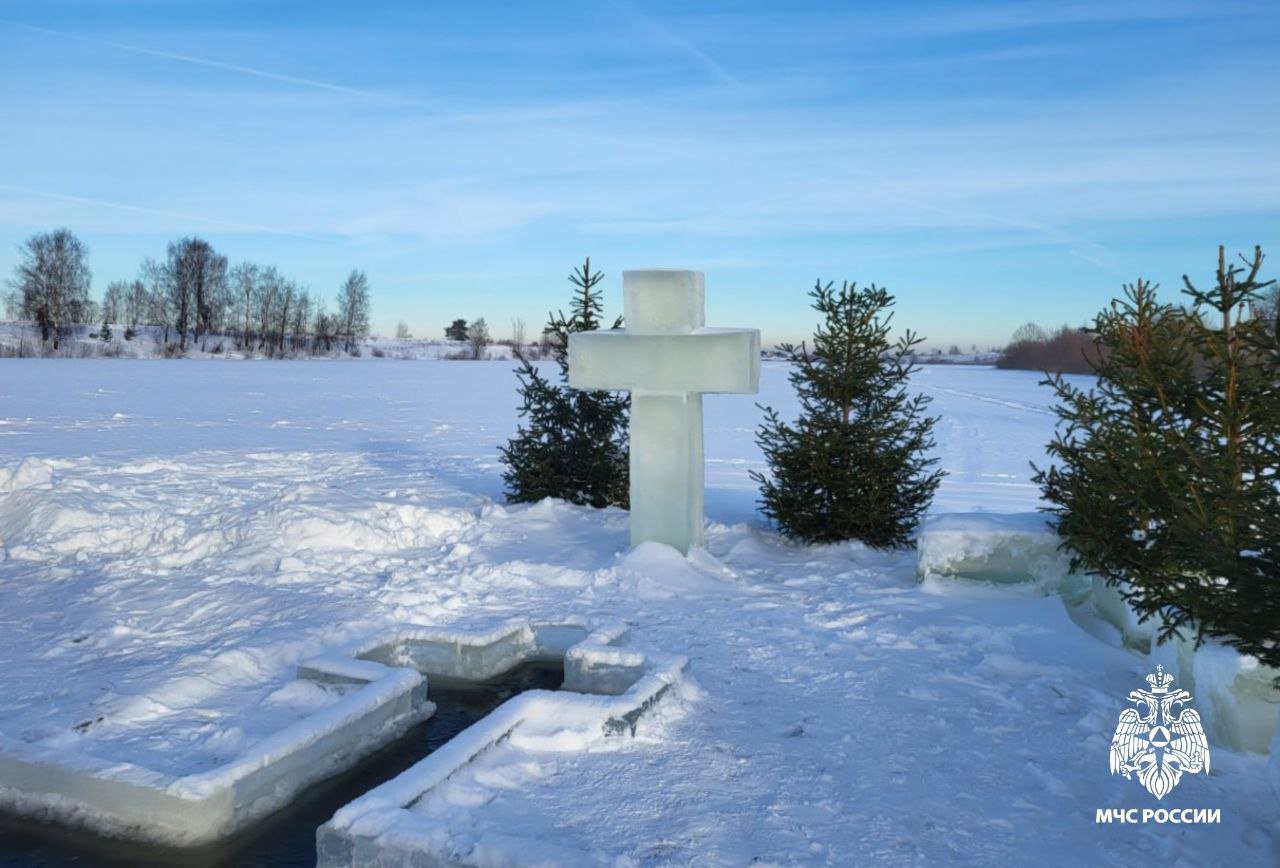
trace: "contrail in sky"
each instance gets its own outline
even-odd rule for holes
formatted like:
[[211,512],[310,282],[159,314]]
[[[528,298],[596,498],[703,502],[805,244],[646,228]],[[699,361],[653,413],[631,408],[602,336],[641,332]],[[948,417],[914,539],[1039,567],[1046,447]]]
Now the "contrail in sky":
[[0,192],[6,192],[106,208],[123,211],[178,219],[183,221],[202,223],[234,231],[259,232],[315,240],[319,240],[319,236],[253,224],[247,224],[162,209],[150,208],[105,200],[58,193],[4,184],[0,184]]
[[615,0],[614,7],[625,16],[630,18],[659,40],[691,57],[722,82],[737,88],[742,87],[742,83],[730,73],[716,60],[689,40],[672,31],[652,15],[647,14],[637,6],[624,0]]
[[317,80],[283,74],[246,66],[94,38],[0,18],[0,23],[55,37],[162,59],[207,67],[294,85],[385,102],[415,105],[414,101],[395,96]]

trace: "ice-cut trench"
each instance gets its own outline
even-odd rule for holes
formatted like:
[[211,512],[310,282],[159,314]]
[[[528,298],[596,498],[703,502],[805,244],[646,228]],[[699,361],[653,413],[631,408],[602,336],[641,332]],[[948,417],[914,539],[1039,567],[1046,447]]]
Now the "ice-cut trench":
[[[349,865],[361,853],[388,845],[369,832],[412,817],[411,806],[439,783],[518,729],[532,739],[588,738],[634,734],[638,719],[684,682],[689,658],[630,646],[630,627],[620,620],[593,624],[573,618],[555,621],[512,621],[479,631],[405,625],[389,628],[350,646],[303,661],[298,668],[298,680],[358,686],[335,702],[249,746],[242,754],[213,769],[178,777],[134,764],[20,742],[0,735],[0,798],[7,807],[36,818],[53,817],[153,843],[146,847],[108,844],[83,835],[49,831],[43,837],[34,823],[13,824],[0,841],[0,854],[22,864],[59,864],[58,848],[90,847],[90,864],[154,864],[167,857],[178,864],[291,864],[286,844],[282,853],[262,859],[229,851],[296,837],[298,864]],[[529,690],[511,699],[517,689],[541,686],[527,664],[560,664],[559,691]],[[416,739],[394,742],[402,751],[372,752],[421,721],[433,719]],[[489,700],[458,704],[456,690],[478,685]],[[453,702],[448,715],[440,715],[440,698]],[[166,850],[157,844],[207,849]],[[349,776],[333,776],[341,768],[357,769]],[[315,851],[300,842],[313,836]],[[386,761],[385,776],[374,770]],[[62,857],[61,864],[84,861]]]
[[531,689],[556,690],[563,684],[564,665],[543,661],[522,664],[485,682],[468,685],[456,683],[430,692],[437,709],[432,717],[410,728],[405,734],[359,761],[354,767],[311,785],[288,805],[223,841],[198,847],[178,848],[104,837],[89,831],[0,813],[0,864],[19,866],[91,865],[118,868],[146,865],[204,868],[215,866],[313,866],[317,863],[316,830],[342,807],[377,786],[399,775],[513,696]]

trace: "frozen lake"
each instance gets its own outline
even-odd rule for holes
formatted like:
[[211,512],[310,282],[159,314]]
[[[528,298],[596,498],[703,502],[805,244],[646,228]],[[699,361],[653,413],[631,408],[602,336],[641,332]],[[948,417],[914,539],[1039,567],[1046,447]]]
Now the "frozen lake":
[[[146,765],[176,775],[216,764],[306,711],[310,698],[279,691],[303,658],[402,623],[485,627],[515,617],[625,618],[641,644],[689,655],[699,690],[671,702],[631,740],[609,739],[569,753],[513,743],[457,777],[423,806],[459,853],[519,835],[529,859],[573,852],[587,861],[681,862],[1022,863],[1030,853],[1047,864],[1275,864],[1280,858],[1276,805],[1261,756],[1213,750],[1213,775],[1182,784],[1188,805],[1222,808],[1222,826],[1096,828],[1094,808],[1148,804],[1141,788],[1108,774],[1108,748],[1124,698],[1150,670],[1147,659],[1096,640],[1070,621],[1059,599],[917,583],[912,553],[877,553],[853,544],[806,547],[783,542],[757,517],[749,471],[762,465],[752,437],[761,414],[750,397],[707,398],[707,553],[686,560],[662,548],[627,551],[627,515],[557,504],[503,505],[498,447],[516,430],[516,380],[509,363],[5,360],[0,369],[0,734],[32,744]],[[938,452],[947,471],[935,511],[1029,511],[1038,504],[1029,463],[1040,460],[1055,423],[1037,373],[933,365],[914,379],[936,402]],[[765,364],[759,400],[793,414],[785,366]]]
[[[380,461],[398,461],[439,474],[472,493],[500,499],[502,490],[497,449],[517,427],[515,383],[511,362],[448,363],[379,361],[333,362],[106,360],[7,360],[0,370],[0,462],[30,456],[70,459],[96,455],[106,463],[144,456],[156,461],[209,452],[243,453],[267,450],[360,453]],[[989,367],[933,365],[921,368],[914,385],[934,399],[932,413],[941,417],[935,433],[942,465],[949,473],[934,504],[937,511],[1034,510],[1039,494],[1029,482],[1031,461],[1043,461],[1043,448],[1052,432],[1051,394],[1035,372],[1001,371]],[[791,418],[797,410],[783,363],[764,363],[760,396],[706,396],[707,514],[726,524],[753,520],[756,489],[746,472],[763,467],[753,434],[762,417],[755,402],[771,404]]]

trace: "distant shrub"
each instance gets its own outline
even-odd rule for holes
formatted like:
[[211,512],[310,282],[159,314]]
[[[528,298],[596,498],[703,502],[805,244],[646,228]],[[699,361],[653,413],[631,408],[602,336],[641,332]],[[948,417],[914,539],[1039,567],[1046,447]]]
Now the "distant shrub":
[[995,364],[1000,369],[1032,370],[1053,373],[1092,373],[1097,366],[1102,349],[1095,338],[1083,329],[1064,326],[1051,336],[1036,327],[1040,335],[1029,334],[1032,324],[1020,328],[1015,334],[1015,340],[1007,346]]
[[376,358],[386,358],[386,352],[381,348],[376,346],[371,348],[371,355]]

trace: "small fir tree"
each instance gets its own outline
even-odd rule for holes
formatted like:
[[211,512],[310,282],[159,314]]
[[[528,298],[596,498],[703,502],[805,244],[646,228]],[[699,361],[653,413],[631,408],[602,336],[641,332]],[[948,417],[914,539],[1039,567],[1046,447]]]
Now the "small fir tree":
[[[628,423],[629,398],[626,394],[572,389],[567,385],[568,367],[567,349],[569,334],[599,329],[601,323],[602,305],[597,287],[604,274],[592,271],[589,257],[569,278],[575,288],[568,317],[561,311],[550,317],[545,334],[559,370],[559,383],[553,383],[518,349],[522,423],[515,437],[501,451],[507,470],[503,473],[509,502],[533,502],[550,496],[597,508],[612,505],[628,508],[629,481]],[[623,322],[620,316],[611,327],[620,328]]]
[[105,318],[98,336],[102,341],[107,342],[112,339],[112,330],[107,320]]
[[909,331],[892,345],[889,340],[893,296],[875,285],[862,289],[847,281],[838,292],[820,280],[811,292],[814,307],[824,318],[813,335],[813,346],[784,344],[780,348],[794,366],[789,378],[800,399],[801,416],[794,425],[782,422],[774,409],[761,406],[767,416],[756,436],[769,466],[770,474],[751,473],[761,487],[762,512],[775,521],[786,536],[809,542],[830,542],[854,539],[876,548],[905,547],[943,476],[927,453],[934,445],[931,432],[937,419],[924,415],[930,398],[909,394],[904,384],[914,371],[910,352],[923,340]]
[[1097,386],[1085,389],[1057,375],[1048,380],[1058,398],[1059,429],[1047,450],[1057,464],[1035,474],[1075,567],[1096,573],[1121,591],[1143,620],[1159,615],[1161,642],[1189,627],[1198,642],[1215,636],[1272,666],[1280,666],[1280,345],[1274,323],[1252,315],[1251,309],[1269,283],[1257,279],[1263,259],[1260,249],[1243,267],[1229,266],[1221,249],[1214,288],[1203,292],[1184,277],[1187,307],[1158,304],[1153,286],[1140,280],[1096,319],[1090,330],[1103,350],[1096,362]]
[[445,330],[445,337],[449,340],[466,342],[468,339],[468,326],[466,320],[460,318],[454,320]]

